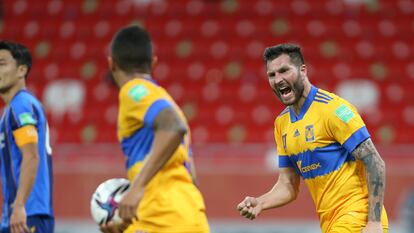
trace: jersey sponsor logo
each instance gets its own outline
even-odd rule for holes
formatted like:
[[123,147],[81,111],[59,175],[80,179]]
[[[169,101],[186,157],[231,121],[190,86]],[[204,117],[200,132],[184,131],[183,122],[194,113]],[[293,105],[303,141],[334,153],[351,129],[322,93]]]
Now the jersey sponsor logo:
[[300,159],[297,163],[298,167],[302,173],[306,173],[319,168],[322,167],[320,163],[321,162],[311,164],[307,166],[303,167],[301,165],[302,161]]
[[36,122],[34,118],[32,117],[31,113],[25,112],[27,113],[22,113],[18,115],[19,120],[21,124],[22,125],[35,124]]
[[148,95],[149,91],[144,85],[137,85],[133,87],[128,91],[128,94],[133,100],[137,102],[141,100],[144,97]]
[[296,137],[300,136],[300,133],[298,129],[297,128],[294,134],[294,137]]
[[308,125],[307,127],[306,125],[305,132],[305,138],[306,142],[311,142],[315,141],[314,128],[314,126],[312,125]]
[[282,135],[282,140],[284,149],[286,150],[287,149],[286,138],[287,134],[286,133]]
[[335,111],[336,116],[342,120],[343,122],[347,123],[353,118],[354,114],[350,108],[343,104],[342,105],[338,107]]

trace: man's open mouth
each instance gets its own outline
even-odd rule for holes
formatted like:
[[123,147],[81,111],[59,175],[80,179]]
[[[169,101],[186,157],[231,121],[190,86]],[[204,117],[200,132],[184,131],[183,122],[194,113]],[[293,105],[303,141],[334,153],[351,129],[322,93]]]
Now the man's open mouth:
[[286,86],[284,87],[279,88],[279,91],[281,95],[288,95],[292,90],[290,87]]

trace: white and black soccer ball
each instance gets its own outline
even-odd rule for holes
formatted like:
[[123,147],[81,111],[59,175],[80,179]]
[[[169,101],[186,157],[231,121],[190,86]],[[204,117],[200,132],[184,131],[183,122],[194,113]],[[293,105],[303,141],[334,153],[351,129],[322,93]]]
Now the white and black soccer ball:
[[118,204],[122,197],[129,188],[130,184],[128,180],[123,178],[114,178],[105,181],[99,185],[93,194],[91,200],[91,214],[95,222],[99,224],[99,225],[108,223],[110,221],[114,222],[115,224],[123,222],[119,216],[118,211]]

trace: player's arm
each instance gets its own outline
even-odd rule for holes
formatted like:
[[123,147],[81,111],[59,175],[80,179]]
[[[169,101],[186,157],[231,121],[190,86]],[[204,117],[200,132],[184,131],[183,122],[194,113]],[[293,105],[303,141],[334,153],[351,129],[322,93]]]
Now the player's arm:
[[13,135],[16,142],[22,154],[22,161],[20,169],[19,185],[17,191],[16,197],[13,206],[13,212],[10,221],[11,228],[18,232],[23,232],[23,229],[27,229],[26,220],[25,204],[32,189],[35,179],[37,172],[39,161],[38,148],[37,150],[38,135],[35,126],[31,125],[27,125],[13,131]]
[[143,195],[146,186],[156,174],[166,163],[171,157],[181,142],[187,130],[186,126],[172,107],[167,107],[159,112],[155,119],[153,124],[154,130],[154,138],[152,148],[147,157],[141,170],[135,178],[131,185],[131,188],[122,200],[120,204],[120,217],[127,220],[131,219],[136,217],[136,209]]
[[256,218],[263,210],[280,207],[289,203],[296,199],[299,192],[300,177],[296,171],[292,168],[281,168],[278,180],[274,186],[270,191],[263,195],[257,198],[251,197],[246,197],[237,207],[241,215],[247,218],[252,219]]
[[183,121],[181,120],[173,108],[166,108],[159,113],[155,120],[153,125],[155,132],[152,148],[144,165],[140,173],[136,177],[132,186],[133,189],[140,189],[144,188],[155,175],[165,164],[171,157],[177,148],[180,144],[184,136],[187,131],[187,128]]
[[365,166],[367,183],[369,196],[368,197],[368,223],[373,222],[380,223],[384,197],[385,189],[385,184],[386,180],[385,175],[385,164],[375,147],[373,143],[370,138],[368,138],[358,146],[356,148],[352,153],[355,158],[361,160]]

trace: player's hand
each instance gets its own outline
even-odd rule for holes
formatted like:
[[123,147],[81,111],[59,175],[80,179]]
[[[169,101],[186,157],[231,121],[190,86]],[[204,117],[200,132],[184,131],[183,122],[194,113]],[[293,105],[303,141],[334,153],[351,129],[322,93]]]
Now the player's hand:
[[262,210],[262,208],[257,199],[253,197],[247,197],[239,204],[238,204],[237,208],[240,213],[240,215],[245,217],[251,220],[255,219],[261,212]]
[[362,233],[383,233],[383,229],[382,224],[381,222],[374,222],[368,221],[367,225],[365,227],[362,231]]
[[27,221],[27,217],[24,205],[14,205],[12,214],[10,218],[10,227],[11,233],[28,233],[30,232],[26,221]]
[[144,193],[144,189],[140,189],[136,190],[130,188],[125,194],[122,198],[118,206],[119,211],[119,215],[123,220],[128,222],[133,220],[134,219],[138,219],[137,213],[137,209],[142,198]]
[[101,232],[106,233],[122,233],[131,223],[130,221],[126,222],[127,221],[124,221],[120,224],[115,224],[111,221],[106,224],[100,225],[100,228]]

